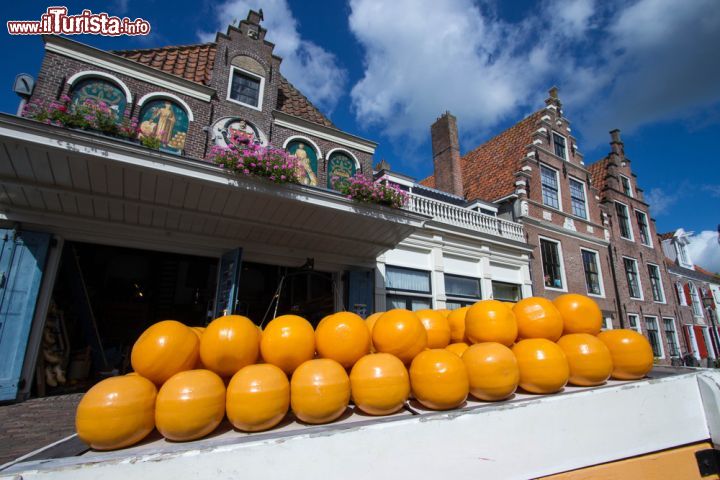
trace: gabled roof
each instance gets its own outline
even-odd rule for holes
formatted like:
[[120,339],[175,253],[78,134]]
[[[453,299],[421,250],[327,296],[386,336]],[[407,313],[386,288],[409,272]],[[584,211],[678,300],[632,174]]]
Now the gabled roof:
[[606,183],[607,167],[610,161],[608,157],[606,157],[592,164],[587,167],[590,173],[592,185],[600,191],[604,190]]
[[206,43],[181,46],[169,46],[149,49],[127,50],[119,50],[112,53],[134,61],[181,77],[194,82],[206,85],[210,84],[217,49],[215,43]]
[[720,275],[717,274],[713,272],[707,270],[703,268],[696,264],[697,265],[694,265],[695,270],[706,275],[717,278],[716,279],[716,280],[720,280]]
[[674,237],[675,233],[675,231],[670,231],[672,232],[661,233],[663,234],[658,234],[658,236],[661,241],[671,239]]
[[[518,161],[525,156],[527,145],[532,144],[532,136],[544,109],[534,113],[473,150],[465,154],[461,159],[461,165],[464,191],[466,198],[471,200],[478,199],[491,202],[511,194],[515,191],[515,173],[518,169]],[[421,181],[422,185],[435,188],[435,179],[433,175]]]
[[[113,51],[112,53],[128,59],[186,79],[204,85],[210,85],[218,46],[214,43],[199,44],[179,46],[171,46],[147,49]],[[284,77],[280,74],[280,85],[278,90],[276,110],[325,126],[334,127],[333,123],[324,115],[301,93]]]

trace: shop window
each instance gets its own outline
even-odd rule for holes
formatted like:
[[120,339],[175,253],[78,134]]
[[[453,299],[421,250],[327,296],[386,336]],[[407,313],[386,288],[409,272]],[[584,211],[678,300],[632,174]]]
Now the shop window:
[[617,214],[621,237],[629,240],[633,240],[633,236],[630,222],[629,218],[628,207],[622,203],[616,202],[615,205]]
[[650,237],[647,215],[643,212],[635,210],[635,211],[638,228],[640,235],[640,239],[642,244],[648,246],[652,246],[652,243]]
[[587,219],[587,213],[585,189],[585,184],[570,177],[569,181],[571,201],[572,213],[580,218]]
[[318,186],[317,173],[318,153],[309,142],[302,140],[293,140],[287,144],[286,149],[289,153],[297,158],[298,162],[298,167],[301,184],[311,186]]
[[543,204],[556,209],[560,209],[558,179],[558,172],[555,170],[541,164],[541,174],[542,194]]
[[492,281],[493,294],[493,298],[500,301],[515,302],[521,300],[521,290],[520,285],[511,283]]
[[636,299],[642,299],[642,295],[641,286],[638,273],[637,260],[630,258],[623,258],[625,272],[629,290],[630,297]]
[[679,357],[680,353],[679,344],[677,334],[675,327],[675,323],[673,318],[663,318],[663,322],[664,326],[665,334],[668,344],[669,352],[671,357]]
[[168,151],[174,153],[182,153],[185,145],[189,124],[188,115],[186,111],[173,101],[166,99],[157,99],[146,102],[143,106],[139,116],[139,121],[140,135],[147,137],[156,137],[160,140],[161,150]]
[[89,100],[100,103],[101,102],[107,104],[111,111],[113,111],[118,121],[122,119],[126,108],[127,100],[125,93],[122,89],[113,83],[105,79],[90,77],[75,83],[70,91],[70,95],[73,105],[80,105]]
[[654,356],[660,358],[664,358],[662,342],[658,326],[656,317],[652,317],[646,316],[645,320],[648,338],[652,348]]
[[390,266],[386,266],[385,271],[386,275],[387,309],[398,308],[402,308],[414,311],[417,310],[431,308],[432,304],[432,292],[430,280],[430,272],[406,268]]
[[328,160],[327,173],[327,187],[330,189],[337,189],[342,183],[346,183],[348,179],[354,175],[356,171],[356,164],[353,158],[348,154],[344,152],[333,152]]
[[660,274],[660,270],[658,266],[653,264],[648,264],[648,270],[652,292],[654,302],[665,303],[664,291],[662,285]]
[[562,269],[562,261],[559,243],[544,239],[540,239],[544,281],[545,287],[552,288],[563,289],[564,285]]
[[481,294],[480,279],[456,275],[444,274],[445,290],[447,300],[447,308],[453,309],[474,304],[481,299]]
[[602,295],[602,290],[600,272],[598,261],[598,256],[597,252],[581,249],[587,292],[592,295]]

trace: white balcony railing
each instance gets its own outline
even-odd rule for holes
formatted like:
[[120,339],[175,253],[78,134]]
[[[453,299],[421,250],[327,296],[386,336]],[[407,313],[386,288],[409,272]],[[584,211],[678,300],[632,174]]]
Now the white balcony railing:
[[521,242],[526,242],[522,224],[509,221],[447,203],[410,193],[406,208],[414,212],[430,216],[436,221],[456,226]]

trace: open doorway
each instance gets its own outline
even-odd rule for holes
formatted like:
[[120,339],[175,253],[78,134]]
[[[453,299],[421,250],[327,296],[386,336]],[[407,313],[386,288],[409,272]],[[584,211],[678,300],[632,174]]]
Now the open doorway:
[[133,344],[144,329],[156,322],[168,319],[178,320],[189,326],[204,325],[211,319],[214,300],[217,271],[217,258],[211,258],[66,241],[54,288],[37,361],[33,389],[34,397],[83,391],[102,378],[130,371],[130,352]]

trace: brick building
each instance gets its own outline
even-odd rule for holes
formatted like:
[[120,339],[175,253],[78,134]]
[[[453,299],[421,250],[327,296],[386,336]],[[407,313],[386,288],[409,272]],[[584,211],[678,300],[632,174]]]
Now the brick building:
[[665,262],[674,297],[678,320],[682,326],[682,339],[685,345],[684,353],[688,353],[695,357],[703,366],[713,366],[720,353],[720,335],[718,329],[720,322],[718,307],[720,303],[720,277],[695,264],[687,248],[692,233],[681,228],[673,232],[669,232],[658,235],[665,258]]
[[681,346],[680,321],[674,300],[671,283],[665,267],[664,254],[657,236],[649,205],[644,201],[643,190],[638,186],[637,179],[631,168],[631,161],[625,154],[619,130],[612,130],[611,135],[611,151],[606,157],[589,166],[592,184],[599,192],[603,209],[607,212],[611,237],[610,252],[613,263],[614,288],[624,327],[636,330],[649,338],[656,358],[667,364],[673,359],[678,359],[688,351],[685,345]]
[[434,175],[422,180],[422,184],[459,195],[471,201],[475,199],[497,203],[499,216],[522,223],[525,228],[527,242],[532,246],[531,273],[534,295],[552,298],[567,292],[584,293],[594,298],[602,309],[607,325],[620,326],[609,253],[610,232],[599,201],[599,192],[592,184],[589,172],[572,134],[569,120],[565,117],[557,90],[553,87],[544,107],[463,156],[459,154],[456,120],[449,112],[440,117],[431,128]]

